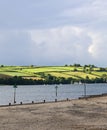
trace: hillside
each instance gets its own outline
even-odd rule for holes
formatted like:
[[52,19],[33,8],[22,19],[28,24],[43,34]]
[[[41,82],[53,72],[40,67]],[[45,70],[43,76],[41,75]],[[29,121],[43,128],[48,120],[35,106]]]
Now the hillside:
[[33,66],[1,66],[0,69],[0,78],[4,79],[11,78],[15,76],[20,77],[24,79],[41,80],[50,80],[50,84],[52,80],[70,80],[74,82],[83,82],[83,80],[86,81],[92,81],[100,79],[100,80],[103,79],[103,81],[106,81],[107,77],[107,72],[106,68],[101,68],[89,65],[90,66],[83,66],[77,65],[69,66],[65,65],[67,66],[35,66],[31,65]]

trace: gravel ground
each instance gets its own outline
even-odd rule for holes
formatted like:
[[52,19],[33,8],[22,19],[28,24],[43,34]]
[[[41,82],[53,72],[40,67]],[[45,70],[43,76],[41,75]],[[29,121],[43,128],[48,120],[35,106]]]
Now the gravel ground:
[[30,105],[8,106],[10,107],[0,107],[0,130],[107,130],[107,96],[104,97],[90,98],[86,100],[84,99],[75,100],[67,101],[52,103],[36,104]]

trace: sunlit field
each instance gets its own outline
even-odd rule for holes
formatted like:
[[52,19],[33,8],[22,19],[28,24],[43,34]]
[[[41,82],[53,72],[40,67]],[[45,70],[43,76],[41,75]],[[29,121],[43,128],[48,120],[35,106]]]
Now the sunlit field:
[[[0,77],[8,77],[19,76],[25,78],[38,79],[42,79],[44,78],[40,75],[42,74],[46,75],[44,76],[51,75],[56,77],[60,77],[69,78],[78,79],[83,78],[81,79],[86,79],[87,76],[89,79],[93,79],[102,77],[103,75],[107,75],[107,72],[105,71],[99,72],[99,68],[92,68],[94,69],[90,71],[92,72],[86,72],[82,71],[85,69],[82,67],[66,66],[1,66],[0,69]],[[88,67],[87,70],[89,69]]]

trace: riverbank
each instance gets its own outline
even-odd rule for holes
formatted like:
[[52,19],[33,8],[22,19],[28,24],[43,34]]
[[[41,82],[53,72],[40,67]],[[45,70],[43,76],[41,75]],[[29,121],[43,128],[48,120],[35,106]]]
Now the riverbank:
[[69,101],[59,102],[42,104],[24,105],[17,106],[1,107],[0,110],[0,130],[86,130],[107,130],[107,96],[102,96],[104,97],[100,97],[90,98],[86,100],[84,99],[77,99]]

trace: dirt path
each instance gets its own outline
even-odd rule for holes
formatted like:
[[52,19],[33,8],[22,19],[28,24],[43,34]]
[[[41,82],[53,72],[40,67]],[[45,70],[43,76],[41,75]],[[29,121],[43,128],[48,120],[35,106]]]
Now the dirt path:
[[107,130],[107,98],[106,96],[104,97],[91,98],[87,100],[82,99],[80,100],[74,100],[65,102],[49,103],[42,104],[26,105],[15,106],[5,107],[1,107],[0,110],[0,130]]

